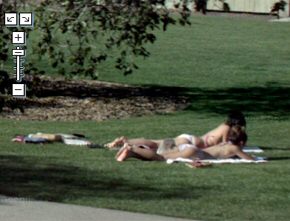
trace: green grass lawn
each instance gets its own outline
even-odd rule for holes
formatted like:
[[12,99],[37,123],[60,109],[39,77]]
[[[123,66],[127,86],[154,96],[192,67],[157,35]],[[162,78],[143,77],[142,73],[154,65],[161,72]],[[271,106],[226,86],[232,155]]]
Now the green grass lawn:
[[[290,127],[289,100],[290,70],[289,61],[290,53],[289,24],[270,23],[262,19],[209,16],[194,16],[191,27],[171,27],[167,33],[158,33],[158,42],[149,48],[153,55],[147,60],[139,59],[140,69],[135,74],[125,77],[115,71],[109,61],[102,66],[100,80],[152,86],[175,87],[176,93],[183,93],[190,97],[192,105],[186,110],[172,114],[151,116],[101,122],[49,122],[0,120],[1,127],[0,140],[0,194],[92,206],[205,220],[290,220],[290,160],[289,135]],[[181,164],[167,165],[161,162],[146,162],[134,160],[119,163],[114,160],[115,152],[101,149],[88,149],[80,147],[71,147],[60,144],[38,145],[24,145],[11,143],[10,139],[16,134],[25,134],[39,131],[43,132],[84,133],[94,142],[103,143],[121,135],[132,137],[144,136],[149,138],[172,137],[184,132],[201,135],[224,120],[224,113],[230,108],[237,108],[243,110],[247,117],[248,125],[249,145],[262,147],[266,151],[261,155],[269,157],[270,163],[254,165],[217,165],[211,168],[197,169],[190,169]]]
[[158,39],[156,44],[148,46],[152,56],[148,59],[138,59],[137,62],[141,68],[134,75],[124,78],[121,74],[117,74],[110,62],[104,65],[100,72],[100,79],[104,80],[128,83],[141,84],[162,84],[160,85],[206,88],[247,87],[267,86],[274,83],[286,85],[289,85],[290,81],[288,76],[290,71],[289,62],[290,39],[286,36],[290,33],[289,27],[289,23],[272,23],[265,20],[250,18],[211,16],[207,17],[201,16],[194,16],[191,26],[183,27],[170,27],[167,33],[158,32]]

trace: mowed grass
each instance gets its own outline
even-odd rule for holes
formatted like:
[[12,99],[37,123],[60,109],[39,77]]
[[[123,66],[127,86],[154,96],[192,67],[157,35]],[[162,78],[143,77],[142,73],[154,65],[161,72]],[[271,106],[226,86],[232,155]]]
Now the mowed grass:
[[[289,129],[290,123],[289,112],[290,104],[288,99],[290,75],[289,59],[290,55],[289,24],[270,23],[262,19],[212,16],[194,16],[191,27],[171,27],[167,33],[158,32],[158,40],[155,45],[149,47],[152,55],[148,60],[139,59],[140,69],[135,74],[125,77],[114,70],[112,63],[108,62],[102,68],[100,76],[101,80],[133,84],[175,88],[177,93],[183,93],[190,97],[192,105],[186,110],[172,114],[151,116],[101,122],[48,122],[1,120],[0,149],[0,193],[6,195],[100,207],[204,220],[288,220],[290,215],[290,166]],[[262,147],[266,151],[261,156],[267,156],[270,161],[264,164],[216,165],[211,168],[191,169],[181,164],[168,165],[162,162],[146,162],[135,160],[129,160],[121,164],[114,160],[115,152],[102,149],[89,149],[81,147],[71,147],[60,144],[38,145],[24,145],[11,143],[10,139],[16,134],[25,134],[39,131],[43,132],[84,133],[95,143],[104,143],[118,136],[158,138],[163,137],[172,137],[182,133],[203,134],[223,121],[225,111],[232,108],[242,109],[247,117],[248,125],[249,145]]]
[[148,47],[152,55],[149,59],[137,59],[136,61],[140,68],[134,75],[125,78],[115,70],[113,69],[113,65],[109,62],[102,67],[100,73],[100,79],[119,82],[139,84],[158,84],[172,86],[207,88],[245,87],[268,86],[269,83],[276,83],[289,85],[289,80],[288,76],[290,71],[289,62],[289,51],[290,39],[286,37],[290,32],[289,27],[290,23],[276,23],[270,22],[266,19],[259,19],[251,17],[247,18],[214,16],[194,16],[192,19],[192,25],[184,27],[179,26],[171,27],[166,33],[159,31],[157,43]]
[[123,163],[119,163],[114,160],[115,152],[102,149],[89,149],[82,147],[72,147],[59,144],[37,145],[24,145],[11,143],[10,138],[16,133],[29,133],[35,131],[55,132],[59,131],[67,133],[77,132],[87,134],[90,139],[95,142],[105,142],[116,136],[123,134],[134,137],[141,135],[154,138],[172,136],[185,131],[200,134],[208,130],[223,120],[220,116],[213,117],[186,112],[174,115],[135,118],[124,120],[117,120],[99,123],[93,122],[66,123],[42,122],[24,122],[1,120],[2,128],[0,152],[1,175],[0,186],[1,194],[44,200],[116,209],[206,220],[287,220],[290,214],[289,205],[289,168],[290,153],[288,137],[282,135],[289,133],[289,122],[285,121],[277,123],[276,119],[249,119],[249,145],[260,145],[266,150],[262,155],[270,158],[270,163],[253,165],[217,165],[211,168],[199,169],[191,169],[182,164],[168,165],[162,162],[144,162],[136,160],[129,160]]

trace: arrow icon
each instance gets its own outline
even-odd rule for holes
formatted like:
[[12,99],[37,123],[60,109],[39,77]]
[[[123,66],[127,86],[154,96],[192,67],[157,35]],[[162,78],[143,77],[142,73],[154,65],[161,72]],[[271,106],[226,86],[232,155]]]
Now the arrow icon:
[[33,27],[33,22],[34,18],[33,17],[33,13],[31,12],[21,12],[19,13],[20,21],[20,26],[31,27]]
[[14,19],[14,17],[9,17],[11,18],[7,17],[7,22],[12,22],[12,19]]
[[6,13],[5,11],[5,21],[4,19],[5,26],[10,27],[16,27],[18,25],[17,18],[18,18],[17,13],[12,12]]
[[25,19],[24,22],[30,22],[30,18],[28,17],[21,17]]

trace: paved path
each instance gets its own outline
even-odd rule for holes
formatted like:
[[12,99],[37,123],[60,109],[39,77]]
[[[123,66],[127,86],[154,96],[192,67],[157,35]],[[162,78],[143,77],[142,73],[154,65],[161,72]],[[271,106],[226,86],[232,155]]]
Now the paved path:
[[81,206],[47,202],[37,201],[30,201],[22,199],[14,198],[8,198],[0,195],[0,220],[3,221],[189,221],[191,220],[177,218],[173,218],[161,216],[127,212],[121,211]]

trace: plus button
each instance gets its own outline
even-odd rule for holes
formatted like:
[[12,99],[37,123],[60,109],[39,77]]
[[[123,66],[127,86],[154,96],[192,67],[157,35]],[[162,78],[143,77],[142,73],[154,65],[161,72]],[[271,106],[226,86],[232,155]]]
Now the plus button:
[[25,32],[13,32],[12,39],[12,43],[15,44],[24,44],[25,46],[26,41],[25,43],[26,35],[25,37]]

